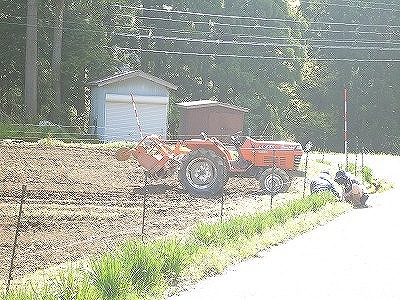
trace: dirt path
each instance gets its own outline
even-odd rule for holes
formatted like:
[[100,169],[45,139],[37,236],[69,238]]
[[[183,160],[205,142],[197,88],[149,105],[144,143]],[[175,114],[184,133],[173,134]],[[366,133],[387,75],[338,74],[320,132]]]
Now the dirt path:
[[284,244],[263,252],[260,258],[253,259],[236,266],[221,276],[210,278],[201,282],[193,289],[170,299],[179,300],[214,299],[249,300],[269,299],[280,300],[293,299],[300,300],[305,299],[344,300],[348,299],[379,300],[400,299],[400,287],[399,283],[400,262],[399,258],[400,248],[398,229],[400,228],[400,219],[398,215],[400,209],[399,192],[400,180],[394,167],[400,165],[400,157],[392,157],[368,156],[367,162],[379,175],[396,181],[397,187],[383,194],[373,195],[369,201],[371,207],[364,209],[355,209],[327,224]]

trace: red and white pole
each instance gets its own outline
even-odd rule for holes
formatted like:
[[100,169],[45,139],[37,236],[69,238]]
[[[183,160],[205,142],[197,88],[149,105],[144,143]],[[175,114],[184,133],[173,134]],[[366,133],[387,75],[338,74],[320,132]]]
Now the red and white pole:
[[141,139],[143,139],[143,134],[139,119],[139,118],[136,106],[134,99],[134,98],[133,94],[130,94],[133,107],[136,119],[137,125],[138,128],[140,133]]
[[348,142],[347,125],[348,118],[347,107],[347,89],[344,89],[344,150],[346,161],[346,171],[348,171]]

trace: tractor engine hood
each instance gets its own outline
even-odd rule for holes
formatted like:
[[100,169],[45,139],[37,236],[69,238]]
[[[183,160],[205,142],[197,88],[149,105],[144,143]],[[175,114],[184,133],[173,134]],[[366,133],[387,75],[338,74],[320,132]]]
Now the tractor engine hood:
[[295,142],[281,141],[258,141],[248,137],[242,146],[242,148],[252,148],[260,150],[287,150],[298,151],[302,151],[302,147],[300,143]]

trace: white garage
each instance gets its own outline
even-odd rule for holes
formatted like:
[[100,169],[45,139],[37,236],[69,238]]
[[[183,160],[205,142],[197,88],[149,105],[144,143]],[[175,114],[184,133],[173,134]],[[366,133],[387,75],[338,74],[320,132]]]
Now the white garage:
[[177,86],[139,70],[119,74],[106,78],[88,83],[91,87],[91,95],[90,132],[98,136],[100,140],[107,141],[139,141],[142,135],[158,134],[165,138],[167,134],[167,122],[170,90],[176,90]]
[[[133,95],[106,94],[105,111],[105,127],[104,140],[109,141],[121,140],[130,141],[136,141],[140,139],[142,135],[156,134],[166,137],[168,105],[169,101],[168,97],[144,96]],[[133,96],[134,103],[131,101]]]

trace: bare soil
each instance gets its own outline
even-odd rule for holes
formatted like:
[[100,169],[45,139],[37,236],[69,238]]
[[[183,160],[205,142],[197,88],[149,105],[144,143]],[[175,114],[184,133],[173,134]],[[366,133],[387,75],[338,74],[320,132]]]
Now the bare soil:
[[[20,144],[16,145],[0,145],[0,281],[7,279],[23,183],[27,185],[27,192],[24,205],[15,263],[14,278],[57,264],[86,257],[113,248],[120,243],[129,239],[143,237],[147,240],[183,232],[201,220],[217,219],[221,217],[222,206],[224,218],[231,214],[256,211],[270,207],[270,196],[257,197],[248,195],[258,189],[258,182],[254,179],[232,178],[227,183],[223,202],[221,197],[214,199],[194,198],[185,193],[175,177],[152,182],[146,187],[144,172],[133,159],[125,162],[117,161],[114,157],[116,149],[94,148],[62,147]],[[273,201],[283,201],[284,198],[275,197]],[[143,211],[144,203],[146,209],[144,213],[145,219],[143,228]]]

